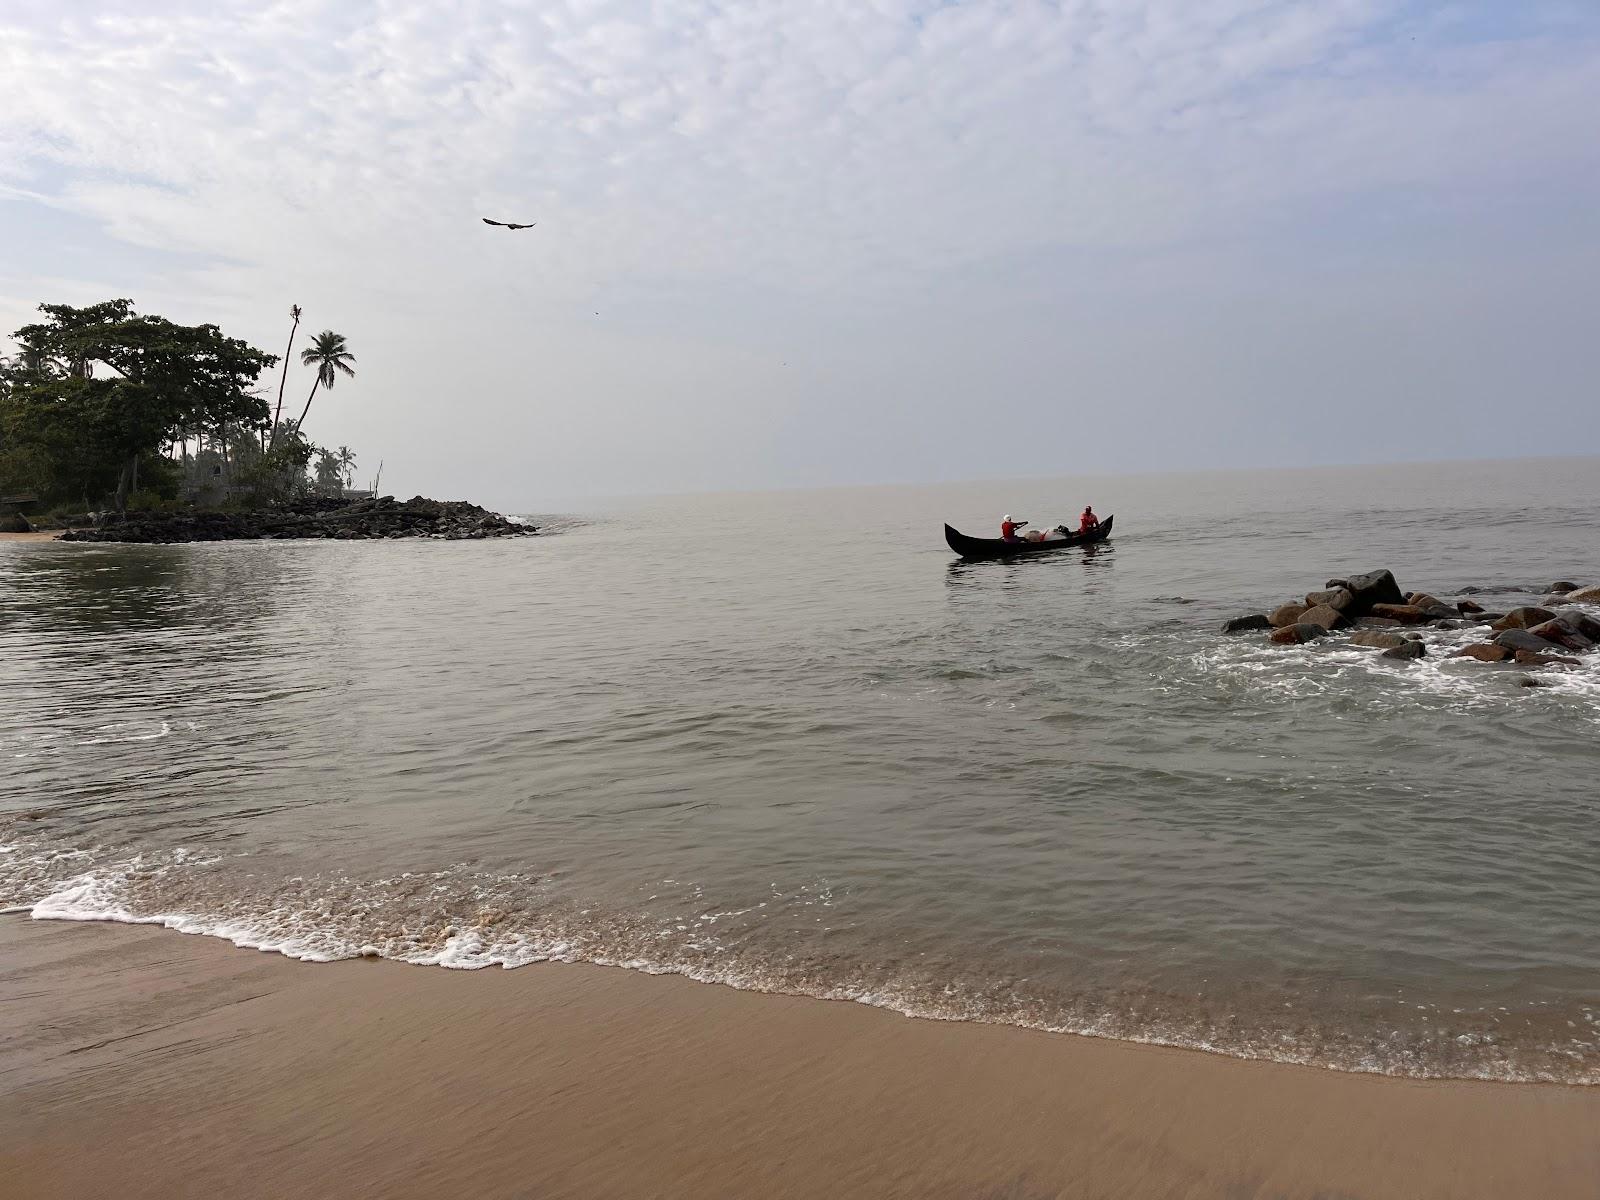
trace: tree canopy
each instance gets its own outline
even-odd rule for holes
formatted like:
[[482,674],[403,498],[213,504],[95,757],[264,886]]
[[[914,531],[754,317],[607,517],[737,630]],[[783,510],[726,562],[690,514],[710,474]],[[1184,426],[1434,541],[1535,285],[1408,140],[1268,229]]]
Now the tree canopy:
[[270,406],[251,388],[258,376],[277,362],[277,357],[223,334],[215,324],[183,326],[158,316],[136,314],[129,299],[117,299],[81,308],[43,303],[44,320],[17,330],[12,336],[22,350],[0,378],[0,452],[43,455],[55,465],[60,482],[89,495],[115,478],[117,506],[122,508],[142,457],[158,455],[164,445],[201,432],[221,439],[240,426],[259,431],[267,426]]

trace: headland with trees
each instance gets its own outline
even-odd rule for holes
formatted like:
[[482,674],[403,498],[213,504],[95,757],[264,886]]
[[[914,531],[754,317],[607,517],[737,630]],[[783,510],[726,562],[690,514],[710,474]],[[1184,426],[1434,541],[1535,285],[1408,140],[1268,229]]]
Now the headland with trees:
[[298,417],[283,413],[302,309],[292,305],[287,349],[281,358],[224,334],[215,324],[182,325],[159,316],[137,313],[132,300],[115,299],[84,307],[42,303],[43,319],[13,332],[17,353],[0,362],[0,531],[66,527],[71,540],[180,541],[259,537],[481,537],[534,531],[465,502],[397,501],[377,495],[381,463],[369,489],[353,488],[356,454],[349,446],[320,447],[304,431],[315,400],[342,377],[354,379],[356,360],[344,336],[328,328],[312,336],[298,358],[313,376]]

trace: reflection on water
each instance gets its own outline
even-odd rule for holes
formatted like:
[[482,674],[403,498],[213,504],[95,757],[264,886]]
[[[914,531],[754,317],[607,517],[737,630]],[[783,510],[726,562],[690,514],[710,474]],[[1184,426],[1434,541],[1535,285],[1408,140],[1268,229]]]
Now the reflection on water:
[[[862,999],[915,1013],[1007,1021],[1398,1073],[1595,1079],[1600,910],[1591,781],[1600,678],[1593,664],[1529,691],[1508,671],[1448,659],[1449,631],[1422,664],[1389,664],[1336,640],[1293,651],[1215,633],[1218,623],[1351,570],[1391,565],[1408,585],[1510,589],[1555,576],[1600,579],[1595,560],[1595,463],[1076,482],[673,499],[573,523],[561,535],[514,543],[275,543],[152,547],[0,546],[0,903],[39,903],[43,915],[139,915],[316,958],[372,946],[396,958],[466,966],[557,957],[631,963],[749,986]],[[940,543],[939,521],[980,526],[991,512],[1047,509],[1065,491],[1119,515],[1112,542],[1011,560],[961,564]],[[1385,495],[1384,520],[1297,497]]]

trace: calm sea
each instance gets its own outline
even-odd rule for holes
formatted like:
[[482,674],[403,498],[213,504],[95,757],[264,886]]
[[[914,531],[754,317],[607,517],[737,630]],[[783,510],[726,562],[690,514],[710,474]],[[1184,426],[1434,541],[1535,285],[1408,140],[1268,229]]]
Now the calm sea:
[[[1521,670],[1444,657],[1466,633],[1429,632],[1435,653],[1419,665],[1386,662],[1336,639],[1294,650],[1218,633],[1220,620],[1292,598],[1336,575],[1382,567],[1446,599],[1478,586],[1492,605],[1529,601],[1555,578],[1600,584],[1600,459],[1064,480],[660,499],[550,519],[548,537],[507,542],[247,543],[173,547],[0,544],[0,901],[46,917],[156,922],[316,960],[366,953],[453,968],[583,959],[752,988],[862,1001],[925,1017],[1002,1022],[1384,1073],[1600,1082],[1600,655],[1529,690]],[[1118,518],[1113,542],[1013,563],[959,564],[942,543],[941,522],[990,536],[1004,511],[1053,524],[1089,504]]]

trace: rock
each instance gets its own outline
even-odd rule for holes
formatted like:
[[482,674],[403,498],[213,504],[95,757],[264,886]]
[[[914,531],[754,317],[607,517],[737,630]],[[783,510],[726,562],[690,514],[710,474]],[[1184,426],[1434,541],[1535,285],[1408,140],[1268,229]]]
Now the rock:
[[1265,615],[1255,614],[1236,618],[1226,621],[1222,628],[1222,633],[1233,634],[1268,629],[1272,627],[1270,621]]
[[1404,596],[1391,573],[1386,569],[1352,577],[1343,584],[1353,594],[1353,602],[1350,609],[1351,615],[1363,615],[1371,611],[1377,604],[1389,604],[1400,605],[1404,603]]
[[1551,610],[1534,606],[1527,606],[1514,609],[1490,625],[1494,630],[1499,631],[1511,629],[1527,629],[1553,619],[1556,614]]
[[1527,688],[1536,688],[1549,686],[1547,681],[1540,680],[1530,677],[1524,676],[1516,679],[1515,682],[1518,687]]
[[1430,624],[1433,628],[1442,629],[1460,629],[1470,627],[1471,623],[1465,620],[1450,618],[1433,619]]
[[1546,591],[1550,594],[1559,595],[1563,595],[1579,590],[1579,585],[1569,582],[1563,581],[1559,581],[1549,585]]
[[401,503],[388,496],[349,502],[339,498],[307,497],[279,507],[242,513],[197,512],[174,514],[130,514],[126,519],[91,530],[75,530],[63,535],[63,540],[82,541],[165,542],[213,541],[264,538],[297,538],[350,540],[401,537],[424,537],[452,539],[531,535],[537,527],[520,525],[465,501],[440,502],[419,496]]
[[1309,593],[1305,599],[1306,606],[1313,609],[1324,605],[1342,613],[1354,602],[1354,596],[1347,588],[1337,587],[1321,591]]
[[1403,644],[1384,650],[1380,656],[1386,659],[1403,660],[1413,660],[1420,659],[1426,656],[1427,650],[1424,642],[1405,640]]
[[1582,651],[1594,648],[1594,641],[1580,632],[1561,617],[1557,616],[1553,619],[1528,629],[1529,634],[1542,638],[1568,650]]
[[1412,605],[1385,603],[1374,604],[1369,611],[1371,616],[1391,619],[1403,624],[1412,625],[1425,623],[1432,618],[1425,610]]
[[1392,618],[1368,616],[1360,619],[1360,626],[1368,628],[1393,628],[1401,626],[1401,622]]
[[1573,607],[1557,610],[1557,619],[1563,621],[1580,634],[1600,645],[1600,621],[1580,609]]
[[1350,644],[1360,646],[1382,649],[1392,649],[1408,644],[1408,639],[1398,634],[1375,630],[1373,631],[1358,631],[1350,636]]
[[1471,600],[1463,600],[1456,603],[1456,610],[1463,615],[1480,614],[1485,611],[1482,606]]
[[1469,657],[1485,662],[1502,662],[1511,659],[1514,654],[1513,650],[1504,646],[1488,643],[1476,643],[1455,652],[1451,657]]
[[1326,636],[1328,631],[1319,625],[1304,623],[1296,624],[1274,629],[1270,636],[1270,642],[1282,645],[1299,645]]
[[1329,605],[1319,605],[1306,611],[1300,618],[1300,623],[1318,626],[1328,632],[1346,625],[1347,620],[1343,613]]
[[1407,593],[1406,602],[1415,606],[1423,608],[1436,607],[1445,607],[1442,601],[1428,593]]
[[27,519],[19,513],[8,515],[0,515],[0,533],[25,533],[30,532],[32,528]]
[[1571,657],[1533,652],[1524,650],[1517,650],[1514,655],[1515,662],[1521,665],[1528,665],[1532,666],[1562,664],[1567,665],[1581,665],[1580,660]]
[[1583,603],[1600,604],[1600,586],[1592,586],[1572,590],[1564,594],[1563,600],[1570,603]]
[[1329,579],[1325,585],[1325,589],[1335,589],[1342,588],[1349,589],[1349,581],[1344,579]]
[[1281,606],[1273,611],[1268,618],[1272,627],[1279,628],[1288,626],[1297,623],[1308,609],[1307,605],[1290,603]]
[[1496,634],[1495,643],[1514,651],[1524,650],[1545,654],[1556,652],[1565,648],[1522,629],[1509,629]]

